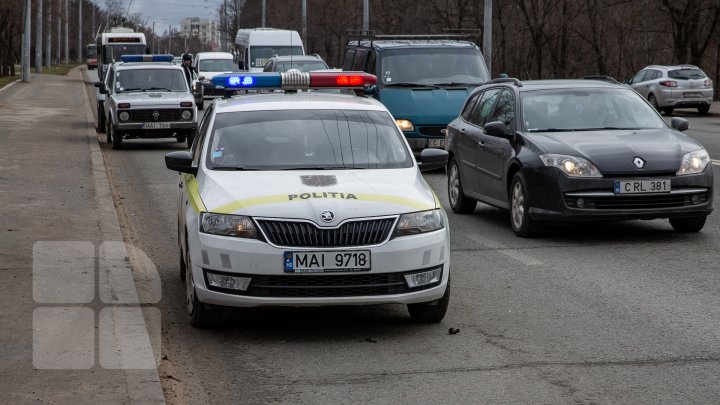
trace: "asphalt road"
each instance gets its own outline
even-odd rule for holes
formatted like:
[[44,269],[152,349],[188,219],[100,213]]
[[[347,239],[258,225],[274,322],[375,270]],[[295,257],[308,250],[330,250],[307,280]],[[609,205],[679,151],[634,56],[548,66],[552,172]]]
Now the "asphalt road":
[[[557,228],[539,240],[514,237],[505,212],[480,204],[473,215],[454,215],[448,208],[445,173],[437,172],[425,176],[449,212],[452,241],[453,292],[448,316],[438,325],[417,325],[410,322],[403,306],[232,310],[221,327],[207,331],[190,328],[184,315],[185,285],[179,281],[176,230],[177,174],[164,168],[163,154],[184,146],[168,141],[128,141],[121,152],[109,149],[100,136],[125,240],[143,250],[153,261],[162,277],[163,361],[159,371],[168,403],[341,403],[627,403],[720,403],[720,289],[719,258],[720,215],[712,215],[701,234],[675,234],[666,220],[624,222]],[[702,142],[715,160],[720,158],[720,117],[697,117],[689,112],[690,134]],[[448,335],[449,327],[461,329],[458,334]]]

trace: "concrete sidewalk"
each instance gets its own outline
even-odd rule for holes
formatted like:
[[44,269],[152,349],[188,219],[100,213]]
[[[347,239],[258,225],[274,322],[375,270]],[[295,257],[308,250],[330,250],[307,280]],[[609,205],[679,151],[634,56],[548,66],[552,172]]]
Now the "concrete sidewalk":
[[[0,403],[164,403],[149,341],[155,341],[148,334],[141,306],[114,306],[116,297],[135,291],[132,281],[121,289],[113,285],[117,276],[133,277],[128,264],[111,263],[108,246],[121,245],[117,253],[123,254],[122,240],[90,113],[81,72],[77,67],[67,76],[31,75],[31,83],[18,83],[0,92],[0,236],[0,283],[4,288],[0,301]],[[144,353],[143,362],[129,362],[129,356]],[[133,322],[123,322],[129,315]]]

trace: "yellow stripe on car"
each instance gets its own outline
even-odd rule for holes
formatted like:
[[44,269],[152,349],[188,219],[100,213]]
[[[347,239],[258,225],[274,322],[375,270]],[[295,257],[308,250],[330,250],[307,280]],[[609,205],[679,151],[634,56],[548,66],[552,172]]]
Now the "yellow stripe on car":
[[347,192],[331,191],[325,192],[299,193],[256,197],[233,201],[213,208],[210,212],[229,214],[254,206],[281,203],[290,203],[304,201],[312,199],[340,199],[346,201],[379,202],[407,206],[421,211],[435,208],[436,202],[431,203],[424,201],[419,201],[400,196],[380,194],[359,194]]
[[208,212],[200,196],[197,181],[194,175],[188,174],[183,174],[184,181],[188,194],[188,198],[191,205],[196,212]]

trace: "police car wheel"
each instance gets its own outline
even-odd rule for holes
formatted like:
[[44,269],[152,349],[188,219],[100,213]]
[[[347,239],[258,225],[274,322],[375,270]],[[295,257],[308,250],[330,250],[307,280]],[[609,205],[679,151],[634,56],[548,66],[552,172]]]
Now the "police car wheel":
[[116,130],[115,130],[113,125],[109,122],[108,127],[109,137],[111,141],[113,150],[114,149],[122,149],[122,145],[123,141],[121,136],[117,134]]
[[200,328],[210,327],[218,323],[222,318],[223,313],[222,308],[214,308],[210,309],[198,300],[195,287],[189,250],[186,259],[186,306],[189,322],[193,327]]
[[437,300],[425,303],[408,304],[407,308],[412,321],[420,323],[438,323],[444,318],[449,304],[450,294],[450,282],[449,280],[443,297]]

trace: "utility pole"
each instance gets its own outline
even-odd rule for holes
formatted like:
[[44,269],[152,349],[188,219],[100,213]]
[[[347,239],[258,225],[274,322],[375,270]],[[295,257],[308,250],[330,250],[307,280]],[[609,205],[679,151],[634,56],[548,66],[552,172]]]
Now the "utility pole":
[[363,30],[368,32],[369,28],[369,0],[363,0]]
[[63,0],[65,1],[64,24],[64,40],[65,50],[63,63],[68,64],[69,62],[69,39],[68,34],[69,30],[68,23],[68,15],[69,17],[68,8],[68,0]]
[[51,68],[51,50],[52,18],[52,4],[53,0],[48,0],[48,8],[47,27],[45,39],[45,45],[44,64],[46,68]]
[[308,44],[307,41],[307,0],[302,0],[302,39],[304,47],[307,49]]
[[486,63],[490,77],[492,77],[492,0],[485,0],[484,7],[484,20],[483,43],[483,52],[485,57]]
[[152,53],[154,54],[158,53],[156,51],[156,42],[155,25],[155,21],[153,21],[152,31],[153,35],[152,49]]
[[95,42],[96,30],[96,8],[93,2],[91,9],[92,13],[92,29],[91,33],[92,39],[91,37],[92,42]]
[[36,14],[36,21],[35,44],[35,67],[36,73],[42,73],[42,30],[43,26],[42,21],[42,12],[43,14],[42,0],[37,0],[36,7],[37,5]]
[[78,40],[78,63],[82,63],[83,53],[83,48],[84,50],[82,35],[83,31],[82,16],[82,6],[83,0],[78,0],[79,13]]
[[262,0],[262,18],[261,27],[264,28],[265,28],[266,24],[266,0]]
[[[55,63],[59,65],[61,62],[61,53],[62,49],[61,46],[61,39],[62,15],[61,11],[62,5],[62,0],[58,0],[57,3],[57,24],[56,22],[57,28],[57,39],[56,56]],[[54,1],[56,0],[49,0]]]
[[24,26],[22,42],[22,81],[26,83],[30,83],[30,60],[31,54],[30,50],[31,22],[31,0],[25,0],[23,18],[24,16]]

